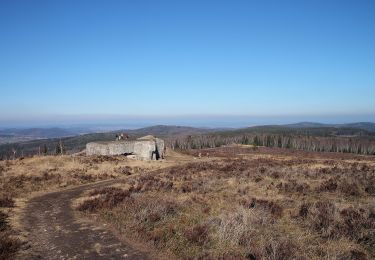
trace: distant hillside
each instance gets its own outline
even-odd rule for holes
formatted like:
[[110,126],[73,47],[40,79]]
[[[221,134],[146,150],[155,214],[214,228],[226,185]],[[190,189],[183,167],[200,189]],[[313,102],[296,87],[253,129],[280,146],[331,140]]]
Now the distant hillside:
[[11,128],[5,129],[0,130],[0,144],[15,143],[33,140],[37,139],[58,138],[78,135],[82,132],[77,129],[52,128],[30,128],[24,129]]
[[[212,132],[218,130],[216,129],[212,129],[198,128],[183,126],[175,126],[159,125],[155,125],[157,126],[153,126],[134,130],[123,130],[128,133],[138,135],[146,135],[150,134],[159,136],[180,135],[190,135],[206,133]],[[117,132],[119,131],[115,131],[113,132]]]
[[[24,129],[12,128],[0,130],[0,144],[15,143],[40,139],[61,138],[75,136],[84,134],[95,133],[92,129],[88,128],[30,128]],[[157,125],[155,126],[148,127],[132,130],[103,131],[109,133],[109,135],[113,135],[117,132],[125,132],[130,134],[139,135],[145,135],[150,134],[167,136],[168,135],[190,134],[189,135],[199,134],[212,131],[212,129],[205,129],[182,126],[175,126]]]
[[261,134],[274,134],[291,135],[312,136],[323,137],[346,136],[375,136],[375,132],[371,132],[360,128],[338,127],[327,126],[321,127],[307,127],[309,126],[300,127],[292,126],[294,127],[279,125],[266,125],[264,126],[257,126],[245,128],[238,129],[231,131],[224,131],[218,134],[222,135],[233,136],[241,134],[252,134],[256,133]]
[[298,122],[300,123],[289,124],[283,125],[281,126],[296,128],[304,128],[308,127],[306,128],[315,127],[328,127],[332,126],[332,125],[320,123],[312,122]]
[[69,136],[77,134],[77,133],[67,129],[61,128],[29,128],[25,129],[9,128],[11,129],[6,129],[0,130],[0,135],[15,136],[20,136],[25,137],[23,136],[38,138],[51,138],[58,137]]
[[11,154],[12,149],[16,149],[18,155],[38,154],[39,147],[46,145],[47,146],[48,154],[54,154],[57,142],[61,139],[64,143],[67,152],[77,152],[83,150],[85,147],[86,143],[96,141],[110,141],[115,140],[116,134],[124,132],[129,134],[130,138],[133,139],[146,135],[154,135],[162,138],[167,137],[177,136],[198,135],[218,131],[218,129],[205,129],[181,126],[172,126],[158,125],[156,126],[148,127],[132,130],[121,130],[103,133],[95,133],[71,136],[70,137],[48,138],[18,142],[19,143],[4,144],[0,145],[0,158],[8,156]]
[[282,126],[294,128],[313,128],[324,127],[328,127],[341,128],[339,129],[346,128],[351,128],[364,130],[370,132],[375,132],[375,123],[369,122],[359,122],[355,123],[339,124],[325,124],[313,122],[301,122],[299,123],[283,125]]
[[375,123],[367,122],[359,122],[357,123],[352,123],[348,124],[336,125],[336,127],[346,127],[362,129],[372,132],[375,132]]

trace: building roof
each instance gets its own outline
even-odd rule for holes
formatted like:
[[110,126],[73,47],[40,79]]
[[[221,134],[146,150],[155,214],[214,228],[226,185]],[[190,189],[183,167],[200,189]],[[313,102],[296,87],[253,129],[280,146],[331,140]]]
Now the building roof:
[[152,135],[147,135],[142,137],[141,137],[136,140],[155,140],[156,138]]

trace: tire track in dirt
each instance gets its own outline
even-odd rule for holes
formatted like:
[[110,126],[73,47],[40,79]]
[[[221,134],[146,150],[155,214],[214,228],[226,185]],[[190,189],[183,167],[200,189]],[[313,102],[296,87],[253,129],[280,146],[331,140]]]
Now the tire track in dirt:
[[73,200],[78,197],[85,191],[95,188],[99,188],[114,184],[122,180],[110,180],[76,187],[46,194],[31,199],[23,212],[21,222],[27,232],[31,245],[31,251],[34,259],[146,259],[150,258],[146,254],[135,249],[129,245],[122,242],[102,226],[93,224],[81,223],[74,217],[74,210],[71,205]]

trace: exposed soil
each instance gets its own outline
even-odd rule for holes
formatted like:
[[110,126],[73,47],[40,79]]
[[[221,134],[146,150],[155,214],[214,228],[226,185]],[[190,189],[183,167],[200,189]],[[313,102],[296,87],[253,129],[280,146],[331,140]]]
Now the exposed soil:
[[31,246],[27,253],[27,257],[20,257],[30,259],[30,254],[32,259],[139,259],[148,259],[147,254],[137,250],[131,246],[120,241],[102,225],[97,225],[80,222],[75,218],[72,206],[72,201],[85,191],[95,188],[99,188],[114,184],[121,180],[111,180],[90,184],[55,192],[50,193],[31,199],[24,211],[21,220],[29,239]]

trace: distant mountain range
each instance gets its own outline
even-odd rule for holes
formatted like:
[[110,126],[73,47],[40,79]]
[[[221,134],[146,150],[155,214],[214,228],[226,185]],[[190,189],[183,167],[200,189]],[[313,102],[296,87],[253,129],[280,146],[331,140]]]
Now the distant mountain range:
[[279,134],[292,134],[314,136],[375,136],[375,123],[367,122],[363,122],[343,124],[326,124],[311,122],[300,122],[300,123],[280,125],[267,125],[248,127],[225,132],[226,134],[231,135],[235,135],[247,133]]
[[31,128],[23,129],[12,128],[8,129],[0,130],[0,136],[20,136],[25,137],[46,138],[50,138],[68,136],[75,135],[79,133],[76,131],[72,131],[71,129],[59,128]]
[[[95,130],[83,128],[30,128],[24,129],[11,128],[7,129],[0,130],[0,143],[11,143],[41,139],[60,138],[71,137],[86,134],[94,134],[98,133]],[[186,134],[190,135],[206,133],[215,130],[220,130],[218,129],[212,129],[198,128],[182,126],[175,126],[158,125],[154,126],[136,129],[128,129],[112,131],[103,131],[114,137],[116,133],[127,132],[125,133],[136,135],[144,135],[151,134],[164,136],[167,135],[173,135]]]
[[22,142],[26,141],[39,139],[58,138],[80,135],[80,134],[89,133],[86,129],[70,128],[60,128],[54,127],[56,128],[29,128],[25,129],[21,128],[12,128],[4,129],[0,130],[0,144],[9,143],[13,143]]
[[167,138],[176,136],[199,135],[210,134],[218,137],[229,136],[240,136],[244,134],[258,133],[263,134],[302,135],[326,137],[355,136],[367,137],[373,140],[375,136],[375,123],[363,122],[344,124],[325,124],[310,122],[299,122],[301,123],[282,125],[267,125],[236,129],[212,128],[214,129],[188,127],[186,126],[173,126],[159,125],[137,129],[112,131],[101,133],[87,133],[88,129],[58,128],[41,128],[19,129],[6,129],[0,130],[0,156],[8,153],[15,147],[26,154],[35,154],[39,147],[43,145],[47,145],[49,151],[52,153],[58,140],[62,139],[66,147],[67,151],[74,152],[82,150],[88,142],[97,141],[109,141],[114,140],[117,133],[126,132],[131,138],[135,138],[146,135],[154,135],[163,138]]
[[[333,130],[338,129],[350,129],[363,130],[364,132],[375,133],[375,123],[367,122],[362,122],[343,124],[325,124],[313,122],[300,122],[300,123],[281,125],[267,125],[236,129],[212,128],[199,128],[183,126],[158,125],[144,128],[112,131],[106,131],[103,133],[109,133],[124,132],[136,135],[143,135],[152,134],[160,136],[179,135],[183,134],[188,135],[202,134],[207,133],[221,131],[248,131],[263,130],[267,129],[270,130],[274,129],[278,130],[283,129],[287,130],[288,128],[297,129],[304,129],[329,128]],[[75,127],[61,128],[56,127],[52,128],[28,128],[24,129],[16,128],[0,129],[0,144],[9,143],[14,143],[39,139],[61,138],[87,134],[94,134],[97,132],[92,128],[79,128]]]
[[[121,130],[123,131],[130,134],[139,135],[146,135],[150,134],[159,136],[180,135],[182,134],[187,135],[191,135],[207,133],[222,130],[219,128],[199,128],[183,126],[175,126],[161,125],[158,125],[154,126],[137,129],[131,130]],[[120,131],[112,131],[115,132],[122,132]]]
[[375,123],[367,122],[348,123],[346,124],[326,124],[311,122],[302,122],[298,123],[292,124],[283,125],[283,126],[295,128],[310,128],[325,127],[344,128],[352,128],[365,130],[371,132],[375,132]]

